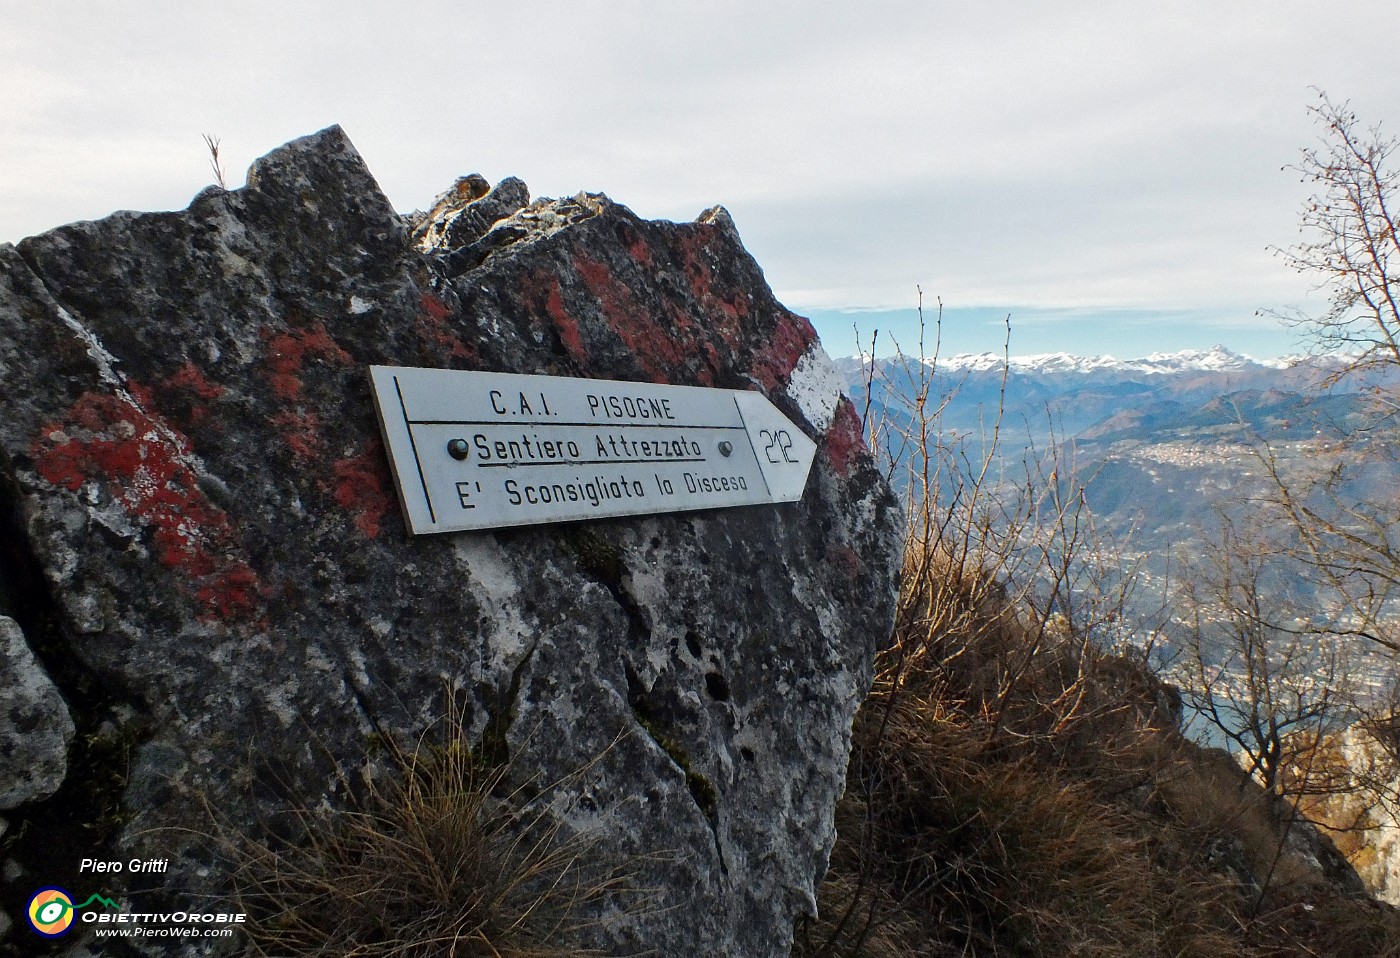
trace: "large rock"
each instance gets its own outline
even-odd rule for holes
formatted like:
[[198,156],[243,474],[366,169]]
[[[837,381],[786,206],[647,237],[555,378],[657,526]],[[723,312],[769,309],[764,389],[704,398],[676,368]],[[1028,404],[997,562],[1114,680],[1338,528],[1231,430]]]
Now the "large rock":
[[[17,624],[8,617],[0,616],[0,811],[49,797],[58,789],[67,772],[67,749],[75,730],[67,708],[57,688],[35,658]],[[0,836],[7,829],[0,825]]]
[[[200,795],[234,823],[253,828],[287,797],[335,791],[327,763],[356,764],[376,735],[415,737],[441,714],[445,685],[458,691],[474,739],[503,730],[516,776],[567,785],[552,811],[619,859],[654,897],[581,934],[609,952],[749,957],[786,954],[794,916],[809,910],[833,837],[833,807],[843,785],[851,719],[871,680],[872,654],[890,631],[902,526],[896,502],[862,450],[859,421],[807,322],[778,304],[723,209],[689,223],[647,222],[599,194],[525,205],[524,184],[460,181],[425,218],[396,215],[342,131],[334,128],[287,145],[253,165],[244,190],[206,190],[182,213],[118,214],[0,248],[0,458],[24,550],[43,572],[61,628],[50,648],[75,688],[101,688],[103,716],[65,686],[80,726],[105,721],[133,743],[112,858],[169,857],[169,872],[127,884],[137,902],[227,888],[198,841],[163,826],[202,827]],[[366,367],[373,362],[760,389],[820,444],[801,503],[496,532],[409,538],[399,515],[369,393]],[[78,863],[46,862],[50,881]]]

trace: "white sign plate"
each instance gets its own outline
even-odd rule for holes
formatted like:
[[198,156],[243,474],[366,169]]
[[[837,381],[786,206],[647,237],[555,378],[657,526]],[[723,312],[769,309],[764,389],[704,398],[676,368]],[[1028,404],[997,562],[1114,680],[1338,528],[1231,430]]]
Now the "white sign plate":
[[402,367],[370,366],[380,423],[404,513],[412,534],[485,529],[573,520],[795,501],[802,497],[816,445],[758,392],[585,379]]

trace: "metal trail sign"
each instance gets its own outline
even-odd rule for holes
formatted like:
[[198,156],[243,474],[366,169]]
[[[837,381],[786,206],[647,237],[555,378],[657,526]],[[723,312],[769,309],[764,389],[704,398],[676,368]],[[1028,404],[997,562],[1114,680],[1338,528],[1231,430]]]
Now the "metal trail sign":
[[369,367],[381,427],[404,514],[412,534],[484,529],[584,519],[796,501],[802,497],[816,445],[758,392],[527,375],[383,366]]

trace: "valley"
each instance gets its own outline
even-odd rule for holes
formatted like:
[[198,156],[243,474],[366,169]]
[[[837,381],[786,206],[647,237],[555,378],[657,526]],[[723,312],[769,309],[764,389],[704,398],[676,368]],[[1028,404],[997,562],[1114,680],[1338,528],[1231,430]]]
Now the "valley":
[[[1260,613],[1272,624],[1303,632],[1345,632],[1359,628],[1353,606],[1320,583],[1316,572],[1293,558],[1276,505],[1280,481],[1321,517],[1383,529],[1382,517],[1394,516],[1400,481],[1400,433],[1377,403],[1400,384],[1395,373],[1334,381],[1343,361],[1324,356],[1262,362],[1217,347],[1122,361],[1110,357],[961,355],[929,362],[851,358],[836,361],[856,403],[886,435],[878,444],[907,490],[916,444],[894,438],[924,432],[937,438],[934,486],[945,498],[971,487],[978,477],[1003,516],[1033,510],[1042,524],[1072,502],[1076,520],[1075,590],[1118,594],[1123,613],[1103,639],[1154,645],[1154,653],[1168,670],[1200,627],[1210,657],[1223,665],[1229,657],[1228,616],[1203,597],[1202,581],[1221,576],[1222,542],[1258,551],[1248,572],[1261,597]],[[1357,641],[1348,658],[1349,675],[1372,696],[1385,692],[1392,678],[1390,656]],[[1400,627],[1400,603],[1381,595],[1370,606],[1385,627]],[[1356,509],[1349,517],[1338,510],[1342,501]]]

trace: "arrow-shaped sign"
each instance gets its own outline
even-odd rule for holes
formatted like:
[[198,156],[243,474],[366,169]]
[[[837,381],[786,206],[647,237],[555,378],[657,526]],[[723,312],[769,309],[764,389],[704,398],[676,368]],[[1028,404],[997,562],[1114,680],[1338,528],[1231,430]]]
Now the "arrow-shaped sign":
[[404,513],[412,534],[483,529],[583,519],[795,501],[801,498],[816,445],[758,392],[528,375],[382,366],[369,367],[382,430]]

